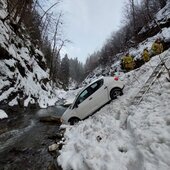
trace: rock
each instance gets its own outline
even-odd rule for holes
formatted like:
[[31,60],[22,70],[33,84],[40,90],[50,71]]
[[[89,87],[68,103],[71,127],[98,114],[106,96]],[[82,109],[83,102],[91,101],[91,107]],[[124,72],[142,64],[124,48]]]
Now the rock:
[[62,134],[63,134],[63,137],[66,130],[66,128],[64,128],[60,127],[59,133]]
[[57,133],[56,136],[58,139],[62,139],[64,135],[65,134],[59,133]]
[[42,141],[41,144],[43,146],[47,145],[46,144],[45,141]]
[[57,170],[57,168],[55,164],[54,163],[50,163],[48,167],[47,166],[47,170]]
[[0,136],[3,132],[4,133],[8,131],[8,128],[7,127],[3,128],[0,127],[1,128],[0,131]]
[[58,162],[53,162],[55,161],[51,162],[50,163],[47,168],[47,170],[62,170],[62,168],[56,163]]
[[97,136],[96,139],[99,143],[102,139],[100,136]]
[[62,123],[60,118],[55,116],[43,116],[45,117],[40,117],[40,122],[51,122],[55,123],[60,124]]
[[56,151],[59,147],[59,145],[57,144],[53,144],[48,147],[49,152]]
[[57,139],[62,139],[63,138],[63,134],[59,133],[55,134],[50,136],[48,136],[48,139],[56,140]]
[[58,149],[61,150],[63,146],[63,143],[60,143]]

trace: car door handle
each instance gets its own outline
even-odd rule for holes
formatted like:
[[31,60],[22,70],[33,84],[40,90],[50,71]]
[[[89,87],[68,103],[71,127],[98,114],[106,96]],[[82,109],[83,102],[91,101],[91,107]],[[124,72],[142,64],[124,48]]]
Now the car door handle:
[[88,99],[91,100],[92,100],[92,96],[91,98]]
[[105,86],[104,89],[107,89],[107,86]]

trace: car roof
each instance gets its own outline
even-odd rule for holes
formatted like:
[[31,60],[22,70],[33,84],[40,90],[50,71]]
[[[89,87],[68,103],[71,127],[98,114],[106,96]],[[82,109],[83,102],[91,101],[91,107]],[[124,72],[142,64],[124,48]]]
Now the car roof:
[[92,82],[88,84],[79,91],[77,95],[78,95],[85,89],[91,85],[99,80],[106,78],[102,76],[98,78],[93,80]]
[[102,76],[98,78],[93,80],[93,81],[80,90],[81,91],[77,94],[80,94],[83,90],[91,85],[96,82],[102,79],[106,80],[107,79],[112,77],[108,76],[106,77]]
[[104,76],[102,76],[98,78],[93,80],[93,81],[86,86],[87,87],[91,85],[99,80],[104,79]]

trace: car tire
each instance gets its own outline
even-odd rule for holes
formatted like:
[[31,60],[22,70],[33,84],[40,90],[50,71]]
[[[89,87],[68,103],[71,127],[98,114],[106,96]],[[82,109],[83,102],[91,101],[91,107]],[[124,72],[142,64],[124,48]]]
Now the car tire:
[[80,121],[80,119],[76,117],[72,117],[74,118],[70,118],[68,122],[71,124],[69,125],[74,125]]
[[110,92],[110,96],[111,100],[117,99],[117,97],[123,95],[123,93],[122,89],[118,88],[113,88]]

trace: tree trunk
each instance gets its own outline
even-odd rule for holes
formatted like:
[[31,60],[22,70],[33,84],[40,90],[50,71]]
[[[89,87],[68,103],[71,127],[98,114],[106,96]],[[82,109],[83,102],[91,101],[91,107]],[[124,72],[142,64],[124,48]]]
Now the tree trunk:
[[163,8],[166,4],[166,0],[159,0],[160,7]]

